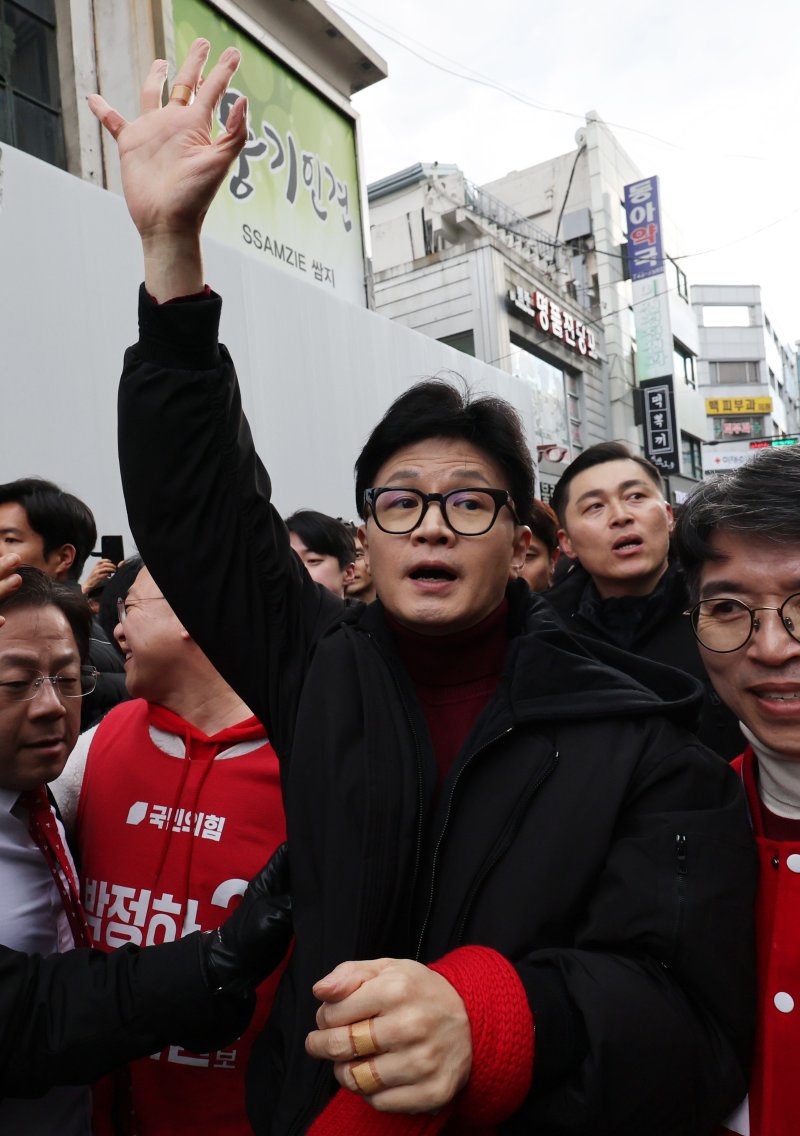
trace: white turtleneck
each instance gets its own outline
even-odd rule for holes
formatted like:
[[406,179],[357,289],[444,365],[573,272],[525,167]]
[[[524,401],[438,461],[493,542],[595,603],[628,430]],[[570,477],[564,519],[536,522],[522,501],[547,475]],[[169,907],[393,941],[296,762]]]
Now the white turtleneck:
[[788,757],[764,745],[744,724],[740,723],[743,734],[751,745],[757,760],[758,772],[758,790],[760,799],[771,813],[787,819],[800,820],[800,760]]

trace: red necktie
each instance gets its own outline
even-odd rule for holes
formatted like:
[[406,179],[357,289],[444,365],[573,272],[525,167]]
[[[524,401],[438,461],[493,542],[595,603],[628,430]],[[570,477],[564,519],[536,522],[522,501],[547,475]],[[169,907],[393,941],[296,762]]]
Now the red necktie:
[[29,810],[29,833],[43,854],[60,894],[63,906],[67,916],[76,946],[91,946],[91,936],[79,895],[78,887],[73,868],[61,840],[55,817],[51,809],[46,789],[43,784],[34,789],[20,793],[19,802]]

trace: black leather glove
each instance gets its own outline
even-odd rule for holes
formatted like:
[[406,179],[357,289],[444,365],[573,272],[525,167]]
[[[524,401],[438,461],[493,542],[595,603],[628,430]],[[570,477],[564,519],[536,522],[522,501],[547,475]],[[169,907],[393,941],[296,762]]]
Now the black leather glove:
[[250,882],[236,911],[215,931],[203,936],[202,949],[206,980],[210,989],[233,995],[247,995],[276,968],[286,953],[293,935],[289,889],[289,866],[288,845],[284,841],[261,870]]

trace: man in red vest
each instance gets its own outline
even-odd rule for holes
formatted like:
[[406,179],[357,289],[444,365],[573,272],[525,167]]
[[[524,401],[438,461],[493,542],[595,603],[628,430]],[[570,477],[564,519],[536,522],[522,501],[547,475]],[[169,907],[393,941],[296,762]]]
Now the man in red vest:
[[[120,705],[81,738],[54,790],[69,830],[74,831],[81,862],[81,889],[94,946],[107,951],[129,944],[145,946],[174,940],[193,931],[216,928],[244,891],[248,880],[286,837],[277,759],[263,728],[187,633],[145,567],[118,606],[117,639],[124,654],[127,687],[134,700]],[[95,1136],[112,1132],[112,1117],[122,1106],[143,1132],[170,1134],[211,1130],[247,1136],[251,1130],[245,1111],[244,1072],[254,1040],[266,1021],[279,973],[259,989],[257,1009],[249,1028],[236,1042],[214,1052],[197,1054],[173,1045],[130,1066],[129,1078],[117,1074],[96,1091]]]
[[691,619],[704,662],[718,694],[739,719],[747,747],[733,763],[745,784],[760,861],[757,915],[759,1014],[754,1069],[748,1097],[727,1120],[723,1131],[756,1136],[795,1136],[800,1112],[800,1082],[796,1076],[800,1053],[800,449],[769,449],[741,468],[703,484],[691,496],[677,526],[678,548],[692,599]]
[[[109,957],[86,949],[90,936],[64,831],[45,786],[61,773],[78,733],[82,697],[92,690],[97,672],[86,664],[92,619],[84,598],[34,568],[18,568],[18,556],[0,557],[0,943],[0,1132],[34,1132],[41,1136],[88,1136],[91,1123],[87,1083],[117,1065],[172,1042],[233,1050],[254,1009],[251,989],[278,963],[289,939],[283,910],[283,930],[275,941],[267,926],[278,909],[257,885],[221,929],[142,951],[132,946]],[[255,936],[255,946],[243,951],[246,926]],[[255,898],[260,911],[253,917]]]

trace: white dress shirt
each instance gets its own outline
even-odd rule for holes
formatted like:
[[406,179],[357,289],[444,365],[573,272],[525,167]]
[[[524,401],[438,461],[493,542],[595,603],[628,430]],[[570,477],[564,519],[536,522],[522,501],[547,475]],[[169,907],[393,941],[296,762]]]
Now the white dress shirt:
[[[0,941],[3,945],[28,953],[50,954],[71,949],[74,945],[71,930],[59,893],[45,858],[28,832],[28,811],[18,804],[19,791],[0,788]],[[81,1087],[66,1086],[54,1089],[39,1099],[6,1098],[0,1101],[0,1132],[28,1136],[89,1136],[91,1129],[91,1101],[89,1089]],[[59,831],[68,856],[63,829],[59,822]]]

